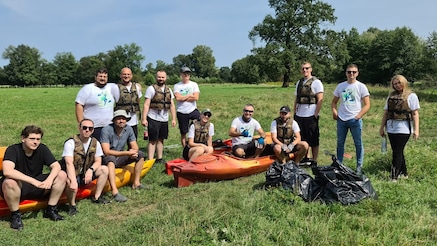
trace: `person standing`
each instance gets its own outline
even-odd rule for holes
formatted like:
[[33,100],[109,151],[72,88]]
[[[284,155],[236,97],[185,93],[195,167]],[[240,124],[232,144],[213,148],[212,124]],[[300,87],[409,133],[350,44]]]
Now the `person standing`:
[[[252,117],[254,112],[254,106],[251,104],[246,104],[243,109],[243,115],[234,119],[231,124],[229,131],[229,136],[232,137],[232,152],[235,156],[243,158],[247,158],[252,157],[256,158],[260,156],[260,155],[265,148],[264,138],[265,140],[266,135],[261,126],[259,122]],[[253,138],[255,131],[261,136],[258,140]]]
[[[334,91],[334,95],[331,106],[333,118],[337,123],[337,157],[340,162],[343,162],[344,146],[347,134],[350,129],[352,135],[356,151],[356,171],[360,176],[362,173],[362,167],[364,156],[364,148],[362,138],[362,132],[363,122],[362,118],[370,108],[370,95],[366,85],[357,80],[359,73],[357,64],[351,64],[347,66],[346,72],[347,80],[338,84]],[[340,100],[340,103],[337,111],[337,104]]]
[[[126,124],[130,119],[129,115],[123,110],[118,110],[114,112],[113,123],[107,126],[102,129],[101,140],[102,149],[105,155],[103,159],[103,163],[108,166],[109,173],[108,178],[114,200],[118,202],[124,202],[128,199],[124,195],[120,194],[116,185],[116,181],[115,168],[122,167],[134,162],[135,162],[132,187],[134,189],[144,189],[145,187],[140,181],[141,172],[144,164],[144,153],[140,151],[134,134],[132,128]],[[130,147],[126,151],[126,145]]]
[[91,200],[95,203],[105,204],[110,202],[101,195],[108,178],[108,167],[102,164],[102,160],[103,152],[99,141],[95,138],[91,136],[94,130],[94,123],[89,119],[83,119],[78,126],[79,134],[73,136],[65,141],[62,156],[61,165],[65,165],[68,178],[66,192],[70,206],[69,211],[69,215],[73,216],[77,214],[76,201],[76,195],[79,187],[84,186],[97,178],[97,183],[95,192]]
[[138,140],[138,122],[141,118],[140,99],[142,96],[142,89],[139,83],[132,82],[132,72],[130,68],[126,67],[121,69],[120,75],[121,81],[118,85],[120,95],[119,99],[116,103],[114,111],[122,109],[126,111],[132,118],[126,123],[133,128],[135,136]]
[[[43,215],[44,218],[49,218],[54,221],[63,220],[63,216],[59,214],[56,207],[66,185],[67,176],[65,172],[61,170],[61,166],[47,146],[41,143],[43,135],[43,131],[39,126],[29,125],[24,128],[21,133],[21,143],[15,144],[8,147],[5,152],[2,164],[3,170],[3,176],[0,180],[1,189],[0,194],[6,202],[11,212],[10,227],[17,230],[22,230],[23,226],[19,205],[20,201],[26,199],[41,199],[48,196],[48,205]],[[44,165],[50,167],[51,171],[47,174],[43,174]]]
[[210,120],[212,113],[210,109],[206,109],[201,112],[200,120],[194,120],[192,124],[190,125],[189,130],[187,135],[188,139],[188,142],[183,151],[183,155],[184,159],[191,162],[192,160],[201,155],[206,154],[213,153],[212,138],[214,135],[214,124],[210,122]]
[[305,141],[301,141],[301,137],[300,130],[299,126],[297,122],[291,118],[290,108],[287,106],[282,106],[279,113],[279,117],[272,121],[270,129],[272,139],[273,143],[273,151],[277,159],[280,163],[284,164],[290,160],[290,154],[295,152],[295,157],[294,159],[296,164],[300,164],[301,161],[308,152],[308,143]]
[[186,133],[187,135],[190,120],[199,119],[200,113],[197,108],[197,102],[199,99],[200,91],[197,83],[190,80],[191,72],[190,68],[186,67],[182,67],[180,73],[182,80],[174,85],[174,94],[177,101],[176,107],[177,115],[181,137],[180,138],[182,147],[185,147],[186,143]]
[[392,150],[391,180],[395,182],[400,178],[408,178],[406,163],[404,153],[404,149],[412,133],[415,140],[419,137],[419,100],[416,94],[409,89],[407,79],[401,75],[395,75],[391,80],[391,86],[393,90],[387,99],[384,108],[384,112],[381,123],[380,130],[380,135],[385,138],[385,131],[387,132]]
[[317,161],[319,150],[319,139],[320,135],[319,130],[319,114],[322,108],[324,88],[322,82],[317,78],[312,75],[312,67],[310,62],[303,62],[301,65],[301,73],[303,76],[297,83],[296,87],[294,107],[294,120],[299,124],[302,141],[306,141],[311,148],[312,156],[313,161]]
[[168,139],[169,130],[168,126],[169,114],[169,110],[172,118],[172,127],[176,127],[176,112],[174,102],[174,95],[171,89],[165,84],[167,77],[166,71],[158,71],[156,74],[156,84],[150,86],[146,89],[145,98],[143,109],[142,121],[142,125],[148,128],[148,160],[153,159],[156,151],[156,159],[155,163],[164,163],[163,159],[164,139]]
[[116,84],[112,83],[108,83],[108,72],[106,68],[99,68],[95,74],[95,82],[83,86],[78,93],[75,100],[76,104],[75,109],[77,123],[79,123],[85,118],[90,119],[94,122],[95,126],[92,136],[99,140],[102,128],[110,124],[112,120],[112,116],[114,111],[114,106],[119,97],[119,90]]

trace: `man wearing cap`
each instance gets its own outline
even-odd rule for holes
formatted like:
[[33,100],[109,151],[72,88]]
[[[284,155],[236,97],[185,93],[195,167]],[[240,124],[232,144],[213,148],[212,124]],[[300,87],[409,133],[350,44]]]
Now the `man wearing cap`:
[[153,159],[156,151],[156,159],[155,163],[164,163],[163,158],[164,140],[168,138],[169,131],[168,127],[169,115],[170,111],[172,120],[171,124],[173,128],[176,126],[176,112],[174,102],[174,95],[171,89],[165,84],[167,77],[166,71],[158,71],[156,74],[156,83],[148,87],[145,94],[145,99],[143,108],[142,123],[143,126],[148,127],[148,138],[149,142],[147,147],[148,151],[148,160]]
[[284,164],[290,160],[290,154],[294,152],[294,159],[296,164],[299,164],[308,151],[308,143],[304,141],[301,141],[300,129],[298,123],[291,118],[290,108],[287,106],[282,106],[280,109],[280,115],[276,119],[272,121],[270,129],[271,134],[273,143],[273,150],[277,159],[280,163]]
[[183,152],[183,156],[185,160],[191,161],[197,157],[201,155],[211,153],[213,152],[212,139],[214,132],[214,125],[210,121],[212,114],[211,109],[206,109],[201,112],[200,120],[194,120],[190,127],[187,136],[188,138],[188,142],[184,148]]
[[317,78],[312,75],[312,67],[310,62],[303,62],[301,65],[301,74],[304,76],[297,82],[296,86],[294,108],[295,113],[294,118],[299,125],[301,132],[302,140],[306,141],[311,148],[312,160],[317,161],[319,149],[319,114],[322,106],[324,89],[322,82]]
[[[114,200],[118,202],[123,202],[127,200],[127,198],[119,193],[116,185],[115,174],[115,168],[122,167],[135,161],[134,174],[133,173],[134,179],[132,186],[133,189],[143,189],[146,187],[140,183],[140,176],[144,162],[144,153],[140,151],[132,128],[126,124],[130,117],[125,110],[118,110],[114,112],[113,123],[103,128],[100,141],[105,156],[103,159],[103,163],[107,165],[109,170],[108,178],[111,188]],[[126,151],[126,144],[128,145],[128,149]]]
[[[231,124],[229,131],[229,136],[232,137],[232,152],[235,156],[245,158],[253,157],[256,158],[260,155],[265,148],[264,140],[266,135],[258,121],[252,118],[254,111],[254,106],[251,104],[246,104],[243,109],[243,115],[234,119]],[[255,131],[260,135],[260,138],[256,139],[253,138]]]
[[188,131],[189,123],[190,120],[199,119],[200,114],[197,108],[197,102],[199,98],[200,91],[197,83],[190,80],[191,72],[190,68],[186,67],[182,67],[180,73],[182,80],[174,85],[174,94],[177,101],[176,107],[177,115],[181,137],[181,143],[184,148],[186,144],[186,135]]
[[91,119],[94,123],[94,131],[92,136],[100,140],[100,136],[102,128],[110,124],[114,110],[114,106],[119,97],[119,90],[116,84],[112,83],[108,83],[108,72],[106,68],[99,68],[95,74],[95,82],[83,86],[78,93],[75,100],[76,104],[75,110],[77,122],[78,124],[85,118]]

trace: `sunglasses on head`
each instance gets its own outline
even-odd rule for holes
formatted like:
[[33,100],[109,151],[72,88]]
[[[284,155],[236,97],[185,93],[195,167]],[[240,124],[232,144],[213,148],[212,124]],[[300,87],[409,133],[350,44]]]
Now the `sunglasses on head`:
[[359,71],[346,71],[346,73],[351,74],[355,74]]
[[244,109],[244,112],[247,113],[253,113],[255,111],[251,110]]
[[93,131],[94,127],[90,126],[82,126],[82,130],[85,130],[89,129],[89,131]]

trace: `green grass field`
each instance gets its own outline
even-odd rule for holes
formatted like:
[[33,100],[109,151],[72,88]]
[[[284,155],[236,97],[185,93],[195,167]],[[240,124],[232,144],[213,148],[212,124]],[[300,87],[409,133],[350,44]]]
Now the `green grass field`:
[[[380,87],[369,87],[371,95],[371,109],[364,119],[364,140],[365,148],[364,171],[371,181],[379,196],[379,200],[366,200],[356,205],[344,206],[338,204],[326,205],[317,202],[307,203],[290,192],[279,188],[266,190],[262,188],[265,181],[265,173],[229,181],[200,183],[184,188],[174,188],[172,177],[163,173],[165,165],[157,165],[141,180],[151,188],[137,193],[128,187],[120,189],[129,199],[126,203],[112,203],[108,205],[97,205],[85,200],[78,202],[79,215],[69,218],[64,206],[61,213],[67,217],[64,221],[55,222],[42,218],[42,212],[24,214],[24,230],[20,232],[10,229],[8,217],[0,219],[0,241],[4,245],[260,245],[435,245],[437,241],[437,169],[435,164],[437,143],[436,108],[437,90],[415,88],[421,102],[420,118],[421,134],[417,141],[410,140],[406,148],[407,165],[410,179],[393,183],[389,181],[389,172],[391,152],[386,155],[380,154],[380,138],[378,132],[388,88]],[[0,106],[3,117],[0,121],[0,146],[6,146],[20,141],[20,132],[25,125],[34,124],[41,126],[45,131],[43,142],[60,158],[64,141],[76,131],[74,100],[79,88],[20,88],[0,89]],[[214,139],[220,138],[225,139],[232,119],[240,115],[244,104],[251,103],[255,105],[254,118],[259,120],[265,131],[269,131],[271,121],[277,116],[280,106],[287,104],[293,106],[295,87],[283,88],[274,83],[258,85],[202,84],[198,109],[209,108],[213,111],[212,121],[215,125],[216,135]],[[325,88],[325,98],[320,122],[321,130],[321,142],[320,149],[335,152],[336,140],[336,125],[331,115],[330,106],[335,85],[329,83]],[[182,148],[178,147],[179,141],[178,128],[171,128],[164,155],[167,161],[181,156]],[[351,136],[347,135],[346,152],[354,156],[355,152]],[[330,165],[330,157],[320,153],[319,165]],[[355,168],[355,158],[343,160],[347,166]],[[147,142],[140,138],[139,145],[145,151]]]

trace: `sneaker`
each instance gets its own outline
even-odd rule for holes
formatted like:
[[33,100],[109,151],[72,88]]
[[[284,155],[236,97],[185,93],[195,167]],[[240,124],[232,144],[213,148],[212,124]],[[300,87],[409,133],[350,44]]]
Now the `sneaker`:
[[17,230],[21,231],[23,229],[23,225],[21,217],[21,213],[18,212],[11,215],[10,222],[10,227]]
[[162,159],[157,159],[155,160],[155,164],[163,164],[164,162],[165,161],[161,158]]
[[117,193],[117,194],[113,196],[113,199],[117,202],[123,202],[127,201],[127,198],[119,193]]
[[106,199],[102,196],[101,196],[97,199],[96,200],[94,196],[92,199],[91,199],[93,203],[103,204],[107,204],[111,202],[110,201]]
[[132,188],[136,190],[143,190],[148,188],[143,184],[138,185],[140,186],[132,187]]
[[52,220],[53,221],[57,221],[65,219],[60,215],[57,210],[56,207],[49,207],[51,206],[47,207],[43,215],[44,218],[48,218]]
[[360,176],[363,174],[362,169],[361,165],[360,167],[359,165],[356,169],[356,173],[359,177]]
[[70,205],[68,214],[71,216],[75,216],[77,214],[77,210],[76,206],[71,206]]

